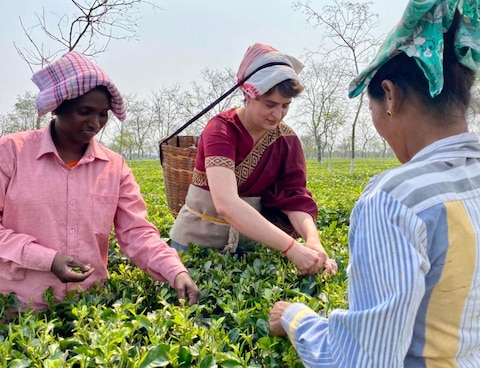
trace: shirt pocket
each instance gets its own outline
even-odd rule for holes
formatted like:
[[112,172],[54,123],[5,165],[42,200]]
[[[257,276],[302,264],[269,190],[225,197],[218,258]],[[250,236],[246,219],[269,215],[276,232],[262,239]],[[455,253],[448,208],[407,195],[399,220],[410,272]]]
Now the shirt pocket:
[[115,214],[117,209],[118,201],[118,196],[98,195],[93,195],[93,212],[92,217],[94,230],[96,234],[100,234],[108,236],[112,228]]

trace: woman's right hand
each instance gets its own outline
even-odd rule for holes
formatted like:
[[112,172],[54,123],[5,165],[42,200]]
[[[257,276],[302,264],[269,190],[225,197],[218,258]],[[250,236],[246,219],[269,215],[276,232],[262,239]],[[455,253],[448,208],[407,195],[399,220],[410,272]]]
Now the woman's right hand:
[[94,270],[90,265],[87,265],[71,257],[61,253],[57,253],[52,263],[51,272],[55,274],[59,279],[62,283],[73,282],[81,282],[88,278],[92,274]]
[[306,247],[295,241],[294,246],[285,254],[290,261],[294,263],[299,270],[301,275],[314,275],[323,269],[323,262],[320,262],[320,258],[319,253],[315,250]]

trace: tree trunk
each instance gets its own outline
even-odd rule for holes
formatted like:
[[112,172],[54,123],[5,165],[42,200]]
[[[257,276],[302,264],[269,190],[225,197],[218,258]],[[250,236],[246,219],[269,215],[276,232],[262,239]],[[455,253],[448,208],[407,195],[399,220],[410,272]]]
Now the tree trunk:
[[322,150],[320,142],[317,139],[317,160],[320,164],[322,161]]
[[41,127],[41,117],[39,116],[37,116],[36,123],[36,129],[40,129]]
[[355,117],[352,124],[351,143],[351,160],[350,171],[350,175],[353,175],[354,171],[355,150],[355,144],[356,126],[360,113],[363,103],[363,99],[364,93],[362,93],[359,98],[359,101]]

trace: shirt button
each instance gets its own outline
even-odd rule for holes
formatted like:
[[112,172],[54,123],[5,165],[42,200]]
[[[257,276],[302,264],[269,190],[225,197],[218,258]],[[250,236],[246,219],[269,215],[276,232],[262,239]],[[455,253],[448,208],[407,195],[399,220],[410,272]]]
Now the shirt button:
[[75,233],[75,229],[71,228],[70,231],[71,234]]

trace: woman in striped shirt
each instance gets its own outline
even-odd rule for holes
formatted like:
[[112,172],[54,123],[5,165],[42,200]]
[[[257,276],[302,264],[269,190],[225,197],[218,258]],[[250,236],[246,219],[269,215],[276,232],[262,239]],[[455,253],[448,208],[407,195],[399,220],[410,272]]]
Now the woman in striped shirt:
[[372,120],[379,134],[385,138],[403,165],[374,177],[365,189],[352,213],[349,237],[350,263],[347,270],[349,279],[349,310],[333,310],[328,319],[318,316],[314,311],[299,303],[277,302],[270,312],[270,328],[273,335],[288,335],[306,366],[311,367],[480,367],[480,144],[476,134],[468,131],[466,116],[470,101],[470,93],[480,59],[479,1],[468,2],[439,0],[419,1],[411,0],[400,23],[389,35],[371,65],[352,82],[349,95],[354,98],[367,87]]

